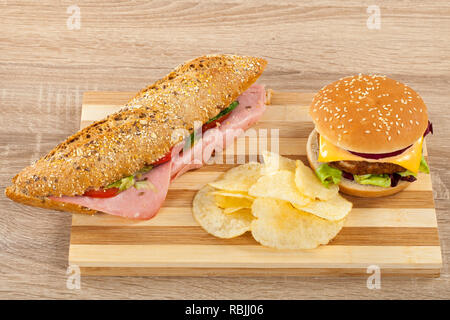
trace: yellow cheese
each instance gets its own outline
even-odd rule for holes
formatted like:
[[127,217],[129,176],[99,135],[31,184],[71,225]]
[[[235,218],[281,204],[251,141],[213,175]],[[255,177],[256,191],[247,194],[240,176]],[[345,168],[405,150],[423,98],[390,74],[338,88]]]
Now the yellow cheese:
[[318,160],[320,162],[345,161],[358,161],[381,162],[386,162],[399,165],[417,174],[420,165],[422,152],[423,136],[409,148],[399,155],[391,157],[379,159],[380,160],[371,159],[367,159],[353,154],[332,144],[321,135],[319,136],[320,148]]

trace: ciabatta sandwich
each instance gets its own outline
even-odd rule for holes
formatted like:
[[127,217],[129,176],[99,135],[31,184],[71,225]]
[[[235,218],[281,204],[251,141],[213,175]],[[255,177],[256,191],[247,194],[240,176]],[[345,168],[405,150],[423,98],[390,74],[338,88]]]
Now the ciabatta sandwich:
[[[267,63],[263,58],[229,55],[214,55],[196,58],[181,65],[163,78],[141,91],[119,111],[79,131],[57,146],[46,155],[16,175],[11,186],[6,189],[6,195],[13,200],[29,205],[72,212],[92,214],[98,211],[130,218],[149,219],[157,213],[166,196],[170,181],[187,170],[201,166],[212,154],[254,123],[260,118],[265,109],[266,94],[263,85],[253,85],[263,71]],[[196,122],[202,124],[202,144],[196,142],[189,150],[183,148],[185,139],[189,141],[194,132]],[[202,163],[185,161],[196,148],[201,148]]]

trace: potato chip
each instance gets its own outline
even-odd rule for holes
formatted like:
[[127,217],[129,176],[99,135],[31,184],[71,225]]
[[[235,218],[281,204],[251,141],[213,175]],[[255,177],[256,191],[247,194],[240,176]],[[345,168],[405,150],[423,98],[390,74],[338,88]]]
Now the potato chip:
[[250,209],[242,209],[232,213],[233,214],[225,214],[222,209],[217,206],[215,202],[215,196],[212,192],[215,190],[210,186],[206,186],[198,191],[193,201],[193,215],[196,221],[209,233],[220,238],[231,238],[236,237],[250,230],[250,226],[253,216]]
[[269,247],[283,249],[311,249],[327,243],[336,236],[343,226],[346,215],[351,211],[352,204],[338,194],[338,186],[334,185],[328,188],[322,185],[312,170],[300,161],[295,161],[271,152],[263,152],[264,165],[257,163],[250,163],[236,167],[223,174],[218,180],[210,183],[199,191],[194,199],[193,207],[194,217],[206,231],[215,236],[222,238],[232,238],[251,230],[253,237],[261,244]]
[[263,198],[259,198],[254,201],[252,208],[252,213],[256,218],[251,224],[251,231],[254,238],[260,243],[265,246],[280,249],[312,249],[317,247],[322,244],[326,244],[338,234],[344,224],[344,220],[334,221],[329,221],[303,211],[295,209],[292,205],[287,202],[279,200]]
[[295,161],[285,157],[283,157],[278,154],[267,151],[263,152],[264,165],[262,171],[263,174],[271,174],[281,170],[284,170],[294,172],[296,167]]
[[253,198],[252,198],[248,196],[244,197],[234,196],[224,196],[213,192],[215,198],[215,202],[217,206],[224,209],[227,208],[237,207],[244,208],[251,208],[251,206],[253,202]]
[[352,203],[348,201],[337,193],[334,197],[328,200],[324,201],[319,200],[310,202],[305,206],[298,206],[297,204],[293,204],[297,209],[308,212],[322,218],[333,221],[340,220],[344,218],[351,211],[352,207]]
[[250,196],[246,193],[236,192],[229,192],[217,190],[212,192],[215,196],[215,203],[221,208],[222,208],[224,213],[227,214],[233,213],[242,209],[251,208],[254,198]]
[[333,184],[328,188],[323,185],[312,170],[308,166],[304,165],[302,161],[298,160],[296,162],[295,178],[295,182],[298,189],[301,193],[311,198],[317,198],[321,200],[328,200],[334,197],[338,193],[339,189],[338,185]]
[[[251,208],[237,207],[226,207],[228,208],[223,208],[223,213],[228,214],[232,214],[238,211],[243,210],[248,210]],[[251,212],[250,210],[249,212]]]
[[250,196],[249,196],[247,192],[232,192],[220,190],[213,191],[213,194],[216,195],[231,197],[245,198],[250,200],[254,200],[254,197]]
[[261,163],[251,162],[253,163],[249,163],[235,167],[231,169],[225,173],[216,181],[209,183],[209,185],[215,188],[228,191],[235,192],[248,192],[249,188],[254,184],[261,175]]
[[269,175],[262,175],[257,181],[249,190],[249,195],[255,197],[264,197],[288,201],[299,206],[303,206],[309,203],[311,199],[301,194],[298,190],[295,184],[293,172],[283,170],[275,172]]

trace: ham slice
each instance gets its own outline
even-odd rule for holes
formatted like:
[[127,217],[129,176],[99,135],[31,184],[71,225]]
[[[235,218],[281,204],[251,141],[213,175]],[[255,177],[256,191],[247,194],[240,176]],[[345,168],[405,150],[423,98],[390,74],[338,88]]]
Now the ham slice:
[[142,175],[143,179],[147,178],[147,181],[153,185],[153,188],[139,189],[132,187],[120,193],[116,196],[109,198],[97,198],[85,196],[79,196],[71,197],[67,196],[59,197],[51,197],[52,200],[76,204],[95,210],[118,216],[135,219],[150,219],[158,212],[164,201],[167,194],[170,181],[171,162],[167,162]]
[[159,165],[147,173],[143,175],[156,189],[137,189],[132,187],[111,198],[96,198],[83,196],[67,197],[51,197],[52,200],[77,204],[95,210],[132,219],[150,219],[157,213],[165,200],[170,182],[187,171],[201,167],[210,159],[214,151],[219,152],[241,134],[260,119],[265,110],[266,94],[263,85],[253,85],[238,98],[239,104],[222,124],[218,127],[207,130],[200,139],[188,150],[181,150],[184,143],[176,146],[169,162]]
[[172,180],[190,170],[198,168],[204,165],[211,157],[214,151],[218,153],[231,143],[246,130],[259,120],[265,111],[266,93],[263,85],[253,85],[240,96],[238,98],[239,105],[235,108],[226,120],[218,127],[210,129],[205,132],[199,141],[195,143],[193,147],[181,153],[172,156]]

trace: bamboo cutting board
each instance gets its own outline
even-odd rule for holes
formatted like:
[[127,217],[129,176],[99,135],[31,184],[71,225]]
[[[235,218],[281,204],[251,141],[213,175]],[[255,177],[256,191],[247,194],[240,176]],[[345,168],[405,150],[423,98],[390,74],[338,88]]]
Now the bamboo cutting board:
[[[314,126],[307,113],[313,93],[273,92],[272,102],[261,121],[254,128],[264,135],[243,137],[223,153],[224,163],[211,165],[186,173],[171,184],[165,203],[156,217],[147,221],[138,221],[102,214],[92,216],[73,214],[69,256],[69,264],[79,266],[83,275],[111,275],[132,276],[155,275],[198,276],[221,275],[229,276],[328,275],[367,275],[367,268],[372,265],[380,267],[382,275],[404,275],[439,276],[442,262],[430,175],[420,174],[417,181],[403,191],[393,196],[371,199],[346,196],[354,205],[341,232],[327,245],[313,250],[285,251],[266,248],[258,244],[249,233],[233,239],[218,239],[205,232],[192,217],[192,200],[197,190],[233,166],[230,162],[255,160],[256,154],[265,148],[294,159],[300,159],[307,163],[305,152],[306,139]],[[81,128],[117,110],[133,96],[135,92],[86,92],[83,99]],[[258,151],[248,147],[251,139],[258,139]],[[279,137],[279,150],[274,150],[273,141]]]

